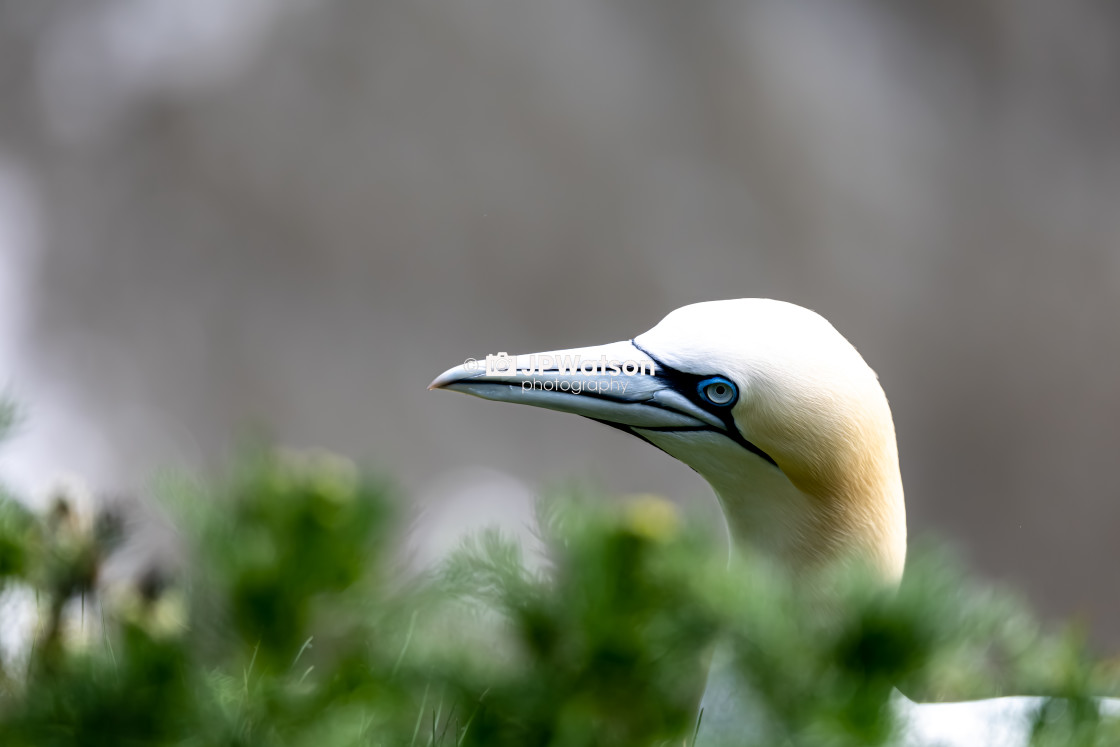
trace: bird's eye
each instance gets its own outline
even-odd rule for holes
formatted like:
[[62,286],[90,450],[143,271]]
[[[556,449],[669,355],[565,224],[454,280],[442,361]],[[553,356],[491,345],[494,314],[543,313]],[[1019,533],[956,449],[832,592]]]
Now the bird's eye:
[[706,379],[700,382],[698,387],[701,397],[712,404],[719,406],[729,406],[735,402],[737,395],[737,389],[731,381],[723,377],[718,376]]

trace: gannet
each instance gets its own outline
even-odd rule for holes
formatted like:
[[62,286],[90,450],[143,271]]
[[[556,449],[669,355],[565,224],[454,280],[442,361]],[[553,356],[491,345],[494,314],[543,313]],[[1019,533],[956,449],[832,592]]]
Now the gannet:
[[[815,570],[834,563],[857,562],[873,570],[886,585],[900,582],[906,555],[905,510],[893,418],[877,376],[850,342],[819,314],[794,304],[768,299],[739,299],[699,303],[676,309],[650,330],[630,340],[590,347],[514,356],[500,354],[452,368],[435,379],[428,388],[459,391],[486,399],[524,404],[583,416],[638,436],[693,468],[712,486],[720,502],[733,540],[769,555],[811,585]],[[893,700],[905,745],[1024,745],[1030,742],[1031,719],[1044,698],[1010,697],[960,703],[916,704],[896,691]],[[713,691],[714,671],[705,698],[705,721],[733,722],[733,714],[712,714],[710,708],[733,708],[735,697]],[[1101,700],[1102,710],[1120,715],[1120,700]]]

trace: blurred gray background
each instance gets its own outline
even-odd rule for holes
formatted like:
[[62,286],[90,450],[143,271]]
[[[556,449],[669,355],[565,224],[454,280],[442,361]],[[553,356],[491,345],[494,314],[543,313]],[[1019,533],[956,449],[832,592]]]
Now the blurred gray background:
[[808,305],[832,320],[879,372],[897,421],[912,537],[931,532],[949,539],[981,574],[1022,588],[1051,619],[1081,618],[1109,654],[1120,648],[1120,485],[1120,5],[1108,2],[766,0],[756,2],[448,0],[14,0],[0,3],[0,378],[28,412],[21,438],[0,453],[0,474],[31,493],[61,473],[77,473],[99,489],[140,488],[162,466],[215,469],[248,427],[267,427],[284,445],[327,447],[389,472],[417,505],[456,504],[426,531],[443,543],[465,524],[493,517],[521,521],[540,486],[575,475],[620,492],[652,491],[711,507],[710,491],[691,471],[635,439],[577,418],[425,391],[432,377],[468,356],[558,348],[630,338],[686,302],[761,295]]

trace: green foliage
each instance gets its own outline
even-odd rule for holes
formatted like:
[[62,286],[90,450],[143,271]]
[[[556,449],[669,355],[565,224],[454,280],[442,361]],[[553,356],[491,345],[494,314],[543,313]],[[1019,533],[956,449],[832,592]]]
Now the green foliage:
[[[27,661],[0,677],[0,745],[558,745],[690,745],[698,728],[695,716],[714,649],[751,687],[759,728],[751,744],[889,744],[893,726],[886,703],[895,684],[917,699],[986,696],[1022,691],[1063,695],[1038,716],[1037,744],[1111,744],[1085,694],[1108,691],[1107,671],[1092,663],[1076,635],[1045,636],[1015,601],[971,589],[950,562],[929,552],[917,553],[897,594],[852,571],[813,579],[825,593],[804,594],[804,585],[746,554],[727,559],[703,529],[681,518],[670,504],[650,497],[620,506],[597,495],[551,503],[539,523],[548,558],[540,569],[527,565],[517,544],[492,531],[470,538],[435,575],[407,574],[398,563],[401,530],[390,490],[335,457],[257,453],[244,458],[233,475],[212,489],[183,479],[161,490],[185,550],[185,578],[146,577],[125,590],[96,591],[96,578],[120,535],[112,521],[86,526],[61,502],[45,516],[33,515],[10,500],[0,501],[0,586],[34,590],[40,620]],[[86,610],[76,631],[74,610]]]
[[698,607],[681,563],[706,555],[700,533],[678,533],[673,513],[665,520],[668,503],[637,505],[628,516],[611,515],[588,504],[560,506],[545,520],[543,533],[553,565],[547,573],[530,574],[523,568],[516,545],[491,532],[468,544],[448,563],[447,588],[489,603],[507,623],[507,656],[517,664],[489,681],[468,683],[460,690],[470,698],[483,687],[488,693],[468,735],[471,744],[650,744],[690,732],[704,681],[706,654],[717,632],[716,619]]
[[0,439],[7,435],[17,422],[17,417],[18,413],[15,405],[11,400],[0,398]]

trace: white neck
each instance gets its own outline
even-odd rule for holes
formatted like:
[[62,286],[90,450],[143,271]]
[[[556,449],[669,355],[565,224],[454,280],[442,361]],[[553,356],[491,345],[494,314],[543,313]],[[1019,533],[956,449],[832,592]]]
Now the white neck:
[[867,565],[890,584],[901,578],[906,548],[905,510],[896,456],[890,451],[874,477],[867,477],[867,470],[852,470],[860,479],[828,485],[814,485],[816,493],[794,484],[786,473],[715,433],[671,433],[646,431],[641,434],[664,450],[693,466],[711,485],[721,503],[733,543],[749,547],[773,558],[798,576],[847,560]]

